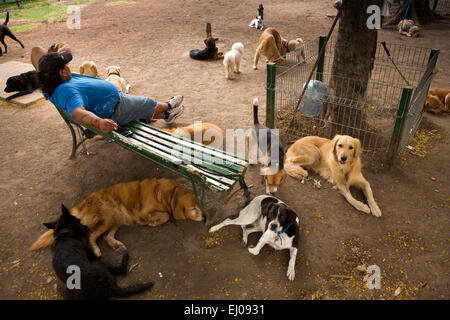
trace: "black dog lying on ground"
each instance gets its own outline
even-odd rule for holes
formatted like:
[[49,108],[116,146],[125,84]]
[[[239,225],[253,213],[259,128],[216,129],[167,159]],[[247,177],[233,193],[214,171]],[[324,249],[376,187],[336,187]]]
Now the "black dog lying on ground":
[[16,91],[20,91],[19,92],[10,96],[5,99],[10,100],[18,97],[32,93],[35,90],[41,87],[37,72],[35,71],[28,71],[30,72],[23,73],[19,75],[8,78],[6,84],[6,88],[3,90],[8,93]]
[[[0,41],[3,45],[5,48],[5,53],[7,53],[7,46],[4,40],[5,38],[5,36],[8,36],[12,39],[16,41],[20,44],[23,49],[24,47],[20,40],[18,40],[7,26],[7,24],[9,21],[9,12],[7,12],[6,15],[6,19],[2,26],[1,24],[0,27]],[[0,56],[2,56],[3,55],[1,47],[0,48]]]
[[194,49],[190,50],[189,54],[191,58],[198,60],[214,60],[223,58],[223,53],[219,53],[215,43],[218,39],[219,38],[214,38],[210,36],[204,40],[206,47],[204,50]]
[[[48,228],[54,230],[55,243],[52,245],[53,257],[53,266],[58,277],[67,287],[64,294],[64,299],[107,299],[113,297],[127,297],[145,291],[153,286],[152,282],[122,288],[117,285],[113,274],[126,274],[129,257],[127,252],[122,256],[122,262],[120,266],[114,266],[108,263],[99,261],[88,244],[86,239],[86,235],[89,230],[87,227],[81,224],[79,219],[71,215],[66,207],[62,204],[62,214],[57,221],[43,224]],[[78,285],[76,277],[77,273],[77,269],[79,278]]]
[[208,23],[206,25],[206,38],[204,41],[206,48],[202,50],[198,49],[192,49],[189,53],[191,58],[198,60],[210,60],[223,59],[223,54],[222,52],[218,52],[218,48],[216,47],[215,42],[219,39],[212,36],[211,25],[212,24]]

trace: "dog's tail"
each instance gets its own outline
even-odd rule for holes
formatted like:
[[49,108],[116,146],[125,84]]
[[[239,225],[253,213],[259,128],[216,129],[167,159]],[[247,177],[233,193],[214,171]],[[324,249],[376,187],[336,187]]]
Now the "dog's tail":
[[54,242],[53,230],[49,230],[43,234],[34,242],[30,248],[32,251],[40,249],[46,247],[50,245]]
[[147,283],[134,285],[122,288],[117,286],[114,296],[120,298],[129,297],[129,296],[137,294],[152,288],[154,283],[153,282],[149,282]]
[[6,15],[6,19],[4,23],[2,24],[6,26],[8,24],[9,20],[9,13],[7,10]]
[[253,119],[254,125],[259,124],[258,117],[258,98],[254,98],[253,101]]

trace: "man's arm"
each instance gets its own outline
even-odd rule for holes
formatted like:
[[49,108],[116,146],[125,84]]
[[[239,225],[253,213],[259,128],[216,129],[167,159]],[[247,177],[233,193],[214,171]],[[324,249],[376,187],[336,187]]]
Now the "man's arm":
[[99,129],[104,133],[108,133],[116,129],[119,126],[111,119],[103,119],[97,116],[93,113],[85,109],[85,108],[81,106],[76,108],[72,112],[72,117],[76,120],[86,125],[93,126]]

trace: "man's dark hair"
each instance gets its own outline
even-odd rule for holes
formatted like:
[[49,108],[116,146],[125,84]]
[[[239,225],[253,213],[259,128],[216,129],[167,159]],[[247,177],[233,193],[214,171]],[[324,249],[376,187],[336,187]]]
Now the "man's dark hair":
[[39,72],[38,74],[40,83],[41,83],[42,87],[42,91],[45,92],[51,97],[54,91],[59,85],[63,83],[63,82],[59,74],[59,70],[54,72],[50,73]]
[[64,51],[61,53],[48,53],[41,57],[39,61],[39,79],[41,83],[42,87],[42,91],[46,93],[51,97],[53,93],[58,86],[63,83],[59,73],[60,70],[64,69],[65,65],[72,60],[72,56],[70,52]]

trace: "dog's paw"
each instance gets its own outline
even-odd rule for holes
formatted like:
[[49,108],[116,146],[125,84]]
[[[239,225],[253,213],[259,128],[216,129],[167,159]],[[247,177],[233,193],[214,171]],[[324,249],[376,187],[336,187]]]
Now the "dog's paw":
[[93,251],[96,257],[99,258],[101,257],[101,252],[99,248],[100,247],[96,247],[92,249],[94,250]]
[[214,226],[209,229],[209,233],[211,233],[216,232],[219,228],[216,226]]
[[287,278],[291,281],[293,281],[295,277],[295,268],[293,267],[288,267],[287,274],[286,272]]
[[247,240],[243,239],[241,241],[241,245],[242,247],[246,247],[247,245]]
[[358,209],[358,210],[368,214],[371,213],[370,208],[365,204],[361,202],[357,203],[356,209]]
[[254,246],[250,246],[248,249],[249,252],[254,255],[258,255],[259,254],[259,250],[257,250]]
[[256,70],[257,70],[257,66],[253,66],[253,69]]
[[380,208],[376,205],[371,209],[372,215],[374,215],[376,217],[381,217],[382,215]]
[[114,243],[113,250],[119,253],[120,253],[124,254],[123,253],[127,252],[127,248],[126,247],[123,243],[119,242],[115,244]]

